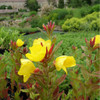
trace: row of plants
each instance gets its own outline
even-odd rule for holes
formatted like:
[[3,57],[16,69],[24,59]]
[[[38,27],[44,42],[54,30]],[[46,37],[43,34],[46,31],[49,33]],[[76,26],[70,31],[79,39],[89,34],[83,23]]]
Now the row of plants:
[[12,9],[12,6],[2,5],[0,7],[1,11],[3,9]]
[[22,16],[24,19],[24,17],[28,18],[26,19],[19,24],[23,26],[26,24],[24,23],[28,23],[30,24],[32,28],[37,27],[43,28],[41,27],[43,22],[44,24],[51,20],[55,22],[56,26],[57,25],[63,26],[61,25],[68,19],[70,19],[74,17],[77,18],[83,18],[85,16],[94,12],[98,12],[100,11],[99,7],[100,7],[99,3],[98,5],[90,6],[80,8],[70,9],[72,8],[60,9],[54,9],[53,6],[45,5],[45,7],[41,8],[41,15],[42,15],[41,17],[38,15],[33,11],[31,15],[29,14],[31,13]]
[[88,30],[86,31],[91,30],[98,30],[99,32],[100,28],[100,22],[99,15],[100,13],[99,12],[95,12],[91,14],[88,14],[88,15],[84,17],[79,19],[80,18],[75,18],[67,19],[62,26],[62,29],[65,31],[75,31]]
[[[30,41],[32,45],[29,48],[21,46],[25,43],[20,38],[16,41],[11,41],[10,43],[10,47],[9,54],[3,55],[0,56],[0,68],[3,68],[0,72],[0,88],[0,99],[7,99],[20,100],[20,99],[24,100],[28,99],[32,100],[36,99],[37,100],[59,100],[60,98],[63,100],[95,100],[95,99],[99,100],[99,81],[100,83],[99,76],[99,62],[100,56],[98,55],[100,52],[100,39],[99,41],[100,35],[92,34],[86,34],[86,36],[83,33],[84,38],[88,36],[90,35],[93,37],[88,37],[87,39],[83,40],[84,41],[84,46],[80,46],[83,52],[82,55],[77,52],[78,49],[75,45],[71,47],[71,45],[74,45],[74,39],[72,42],[70,39],[70,43],[68,47],[68,43],[69,43],[66,39],[67,34],[61,35],[62,37],[61,39],[59,34],[58,37],[53,36],[53,31],[55,27],[54,22],[53,25],[50,21],[47,26],[43,25],[43,27],[46,32],[45,37],[47,37],[45,40],[40,37],[41,38],[34,39],[34,41]],[[59,55],[55,54],[60,48],[61,45],[62,47],[62,41],[59,41],[63,39],[63,44],[67,46],[66,47],[72,48],[73,54],[70,51],[71,55],[67,53],[61,54]],[[78,59],[82,60],[85,64],[77,62],[77,53],[78,53]],[[71,37],[69,38],[73,38],[73,35],[69,34],[67,35]],[[10,71],[9,73],[6,66],[9,66]],[[10,55],[7,58],[6,55]],[[9,76],[8,78],[8,72]],[[64,87],[65,91],[63,89]],[[60,86],[60,91],[59,89]]]

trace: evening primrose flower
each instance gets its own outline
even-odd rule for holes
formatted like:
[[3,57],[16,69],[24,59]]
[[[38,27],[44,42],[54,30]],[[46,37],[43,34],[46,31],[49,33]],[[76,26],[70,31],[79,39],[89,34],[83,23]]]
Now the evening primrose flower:
[[23,81],[26,82],[29,78],[32,73],[34,73],[35,68],[36,69],[34,65],[30,60],[26,59],[21,59],[21,66],[18,72],[18,75],[23,75]]
[[18,39],[16,43],[17,46],[20,47],[25,43],[20,39]]
[[57,57],[54,63],[57,70],[58,71],[60,71],[62,68],[66,73],[67,75],[67,71],[66,68],[75,66],[76,64],[76,62],[73,56],[59,56],[61,57]]
[[45,47],[47,47],[48,50],[48,52],[51,46],[51,40],[49,40],[45,41],[44,39],[40,38],[36,39],[35,39],[33,43],[33,47],[35,45],[40,45],[40,44]]
[[100,45],[100,35],[96,35],[96,36],[92,38],[92,42],[94,39],[95,38],[94,46],[92,47],[95,47],[99,45]]
[[32,61],[36,62],[41,61],[42,61],[46,54],[46,48],[49,50],[51,46],[51,40],[48,40],[46,41],[41,38],[37,39],[35,39],[33,43],[33,46],[29,48],[31,53],[27,53],[26,56],[26,57]]

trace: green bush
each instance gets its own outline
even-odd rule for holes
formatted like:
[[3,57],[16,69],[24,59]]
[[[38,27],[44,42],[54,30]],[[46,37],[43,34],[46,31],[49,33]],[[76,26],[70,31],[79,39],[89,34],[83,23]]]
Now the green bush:
[[64,0],[59,0],[58,4],[58,8],[64,8]]
[[98,19],[96,20],[91,22],[90,27],[90,29],[96,31],[96,30],[100,31],[100,19]]
[[18,9],[19,12],[27,12],[27,9]]
[[[99,19],[99,12],[94,12],[95,13],[89,14],[83,18],[78,19],[78,18],[71,18],[71,19],[67,19],[64,24],[62,25],[62,28],[64,31],[80,31],[80,30],[87,30],[88,31],[88,30],[99,30],[100,27],[99,27],[99,22],[97,22],[97,19],[99,21],[98,19]],[[96,24],[93,26],[94,23]],[[97,28],[95,28],[97,26]],[[95,26],[95,25],[97,25]]]
[[29,11],[29,16],[36,15],[38,13],[35,11],[31,11],[30,13]]
[[15,41],[20,37],[18,36],[21,36],[19,32],[19,31],[12,29],[4,27],[1,27],[0,30],[0,47],[4,49],[8,49],[9,47],[9,43],[12,41],[10,40]]
[[12,6],[1,5],[0,8],[1,9],[12,9]]
[[8,6],[7,9],[12,9],[12,6]]
[[70,18],[72,19],[67,19],[63,25],[62,24],[62,29],[65,31],[78,31],[83,29],[83,23],[81,22],[82,21],[77,18]]
[[6,19],[6,17],[0,17],[0,21],[2,21]]
[[99,4],[92,6],[92,7],[89,12],[90,13],[95,12],[99,12],[100,10],[100,4]]
[[2,5],[1,4],[0,9],[6,9],[7,6],[6,5]]
[[[15,29],[18,30],[20,33],[28,33],[40,31],[36,28],[19,28],[21,27]],[[12,28],[14,29],[16,28]]]
[[56,9],[54,10],[49,13],[48,20],[51,21],[49,20],[55,21],[56,24],[59,23],[59,20],[63,20],[69,18],[73,17],[72,16],[72,10],[67,9],[69,10],[65,9]]
[[42,28],[43,22],[45,25],[48,21],[48,20],[42,17],[40,19],[40,16],[34,16],[34,18],[33,16],[29,22],[32,28],[38,27]]
[[26,7],[30,9],[30,11],[34,11],[32,10],[37,11],[38,11],[38,10],[40,7],[37,1],[38,0],[26,0]]

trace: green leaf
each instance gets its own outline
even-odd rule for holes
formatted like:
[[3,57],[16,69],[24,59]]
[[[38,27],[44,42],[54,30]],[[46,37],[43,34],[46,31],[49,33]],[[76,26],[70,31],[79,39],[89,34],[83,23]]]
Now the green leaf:
[[32,91],[30,94],[30,98],[34,100],[38,95],[39,97],[39,94],[34,94]]
[[29,92],[29,89],[21,89],[21,91],[26,93]]

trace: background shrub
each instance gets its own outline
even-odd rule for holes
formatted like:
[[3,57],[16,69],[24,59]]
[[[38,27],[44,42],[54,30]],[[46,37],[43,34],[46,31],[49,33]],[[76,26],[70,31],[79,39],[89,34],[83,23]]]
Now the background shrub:
[[0,30],[0,47],[3,48],[8,49],[9,47],[9,43],[12,41],[10,40],[15,41],[19,38],[20,38],[21,35],[20,35],[19,31],[12,29],[4,27],[1,27]]
[[43,22],[45,24],[49,21],[43,17],[40,18],[40,16],[34,16],[34,18],[33,16],[29,22],[32,28],[38,27],[42,28]]
[[92,14],[88,14],[88,15],[82,18],[75,18],[67,19],[62,26],[62,29],[65,31],[74,31],[87,30],[87,31],[90,30],[99,30],[100,29],[99,22],[96,21],[99,21],[99,16],[100,12],[93,12]]
[[64,8],[64,0],[59,0],[58,4],[58,8]]
[[79,31],[83,29],[83,24],[80,19],[76,18],[70,18],[72,19],[67,19],[63,25],[62,24],[62,29],[65,31]]
[[90,27],[90,29],[95,31],[97,31],[95,30],[100,31],[100,19],[98,19],[96,20],[91,22]]
[[37,11],[38,11],[38,10],[40,7],[37,1],[38,0],[26,0],[26,5],[24,5],[28,8],[29,8],[30,11],[34,11],[32,10]]

